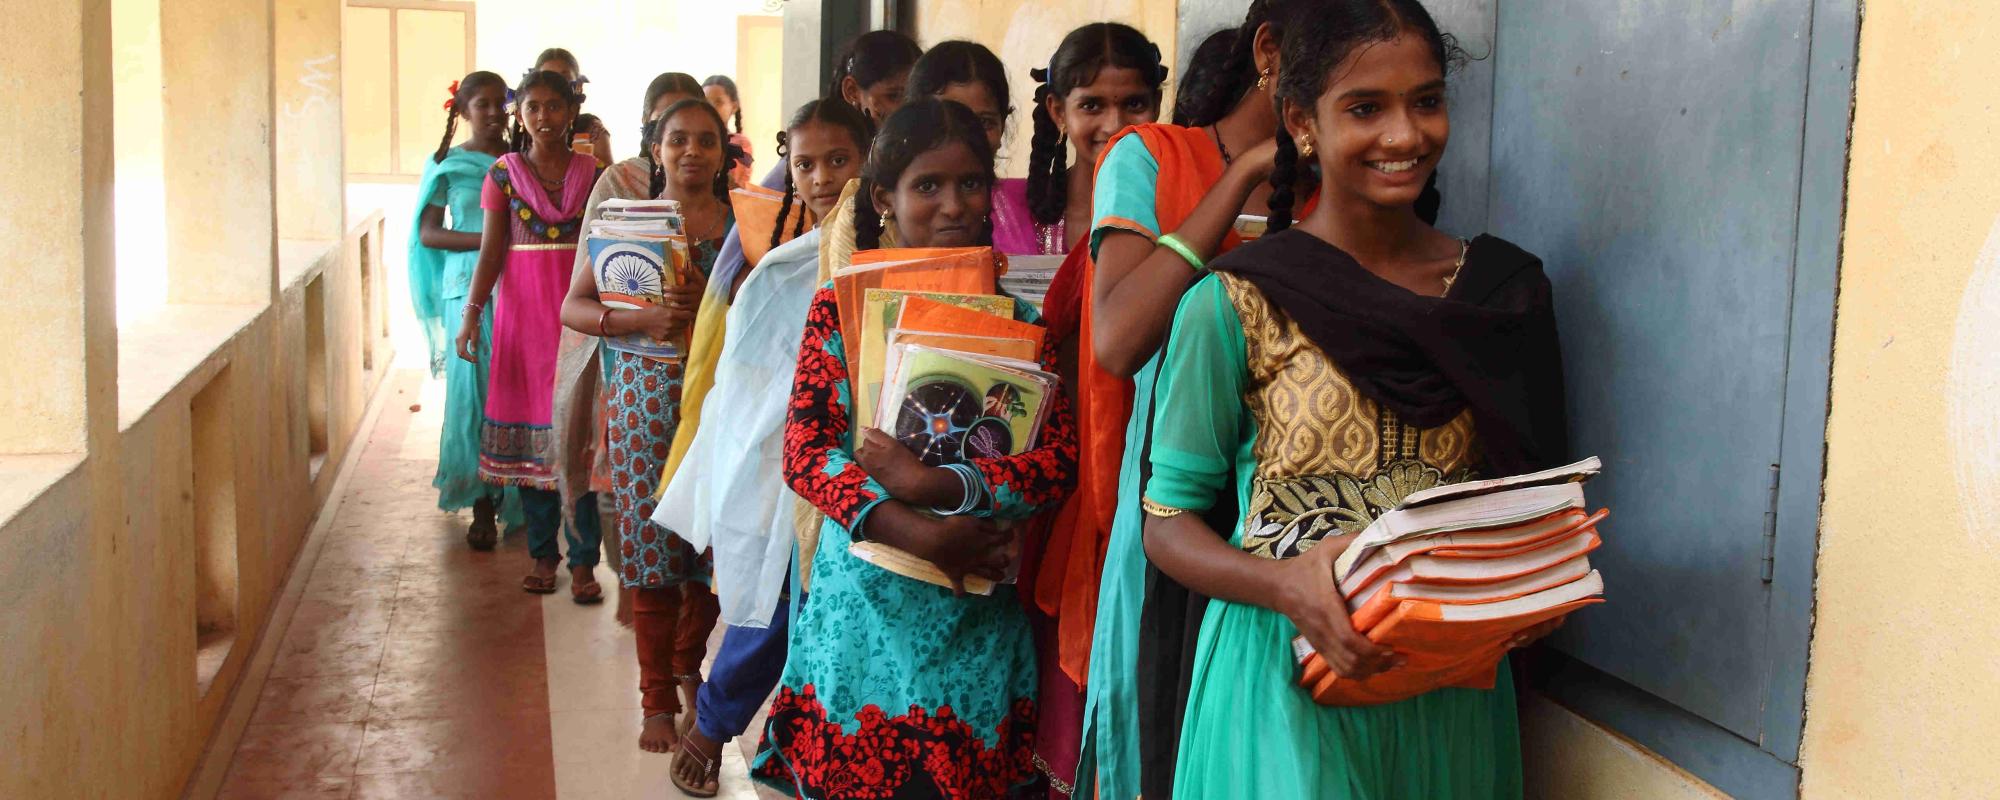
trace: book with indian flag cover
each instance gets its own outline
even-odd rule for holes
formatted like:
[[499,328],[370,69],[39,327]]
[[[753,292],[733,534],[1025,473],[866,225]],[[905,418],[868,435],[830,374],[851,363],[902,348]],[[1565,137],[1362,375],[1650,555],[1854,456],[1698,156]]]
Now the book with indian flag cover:
[[1588,513],[1581,484],[1602,470],[1597,458],[1559,468],[1500,479],[1451,485],[1414,494],[1370,524],[1337,560],[1333,571],[1355,630],[1404,657],[1400,667],[1359,680],[1335,674],[1302,635],[1292,640],[1301,684],[1320,704],[1371,705],[1398,701],[1446,686],[1491,688],[1499,660],[1516,634],[1603,600],[1603,577],[1590,566],[1588,555],[1602,543],[1597,526],[1609,512]]

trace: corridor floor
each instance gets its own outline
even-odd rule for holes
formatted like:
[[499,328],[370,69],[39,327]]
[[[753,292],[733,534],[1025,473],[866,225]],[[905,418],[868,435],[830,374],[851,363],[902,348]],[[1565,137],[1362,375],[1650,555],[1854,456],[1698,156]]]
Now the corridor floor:
[[[635,743],[641,717],[632,633],[615,623],[612,602],[584,608],[569,601],[567,572],[555,596],[528,595],[518,585],[530,565],[523,536],[507,535],[495,553],[472,552],[462,541],[467,516],[438,512],[430,483],[436,460],[442,385],[408,369],[390,375],[383,407],[322,534],[316,561],[308,551],[291,580],[306,582],[290,623],[276,619],[267,635],[280,642],[266,682],[240,691],[257,699],[251,722],[235,750],[221,798],[680,798],[668,778],[668,756],[640,752]],[[724,749],[721,798],[779,797],[751,786],[745,767],[762,715],[745,738]],[[600,565],[597,576],[610,592],[616,580]]]

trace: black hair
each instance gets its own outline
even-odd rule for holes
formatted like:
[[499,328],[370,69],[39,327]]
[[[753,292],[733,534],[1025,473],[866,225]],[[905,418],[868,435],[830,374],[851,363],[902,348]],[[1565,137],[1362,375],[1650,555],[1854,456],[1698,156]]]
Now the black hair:
[[567,65],[571,71],[577,73],[581,77],[580,63],[574,55],[565,48],[557,47],[551,47],[541,52],[533,63],[533,70],[540,70],[541,66],[551,61],[558,61]]
[[712,86],[721,87],[736,107],[733,116],[734,132],[739,134],[743,133],[742,110],[742,104],[737,86],[733,80],[725,75],[717,74],[709,77],[700,84],[704,88]]
[[1136,69],[1152,90],[1152,100],[1157,107],[1168,71],[1158,47],[1136,29],[1119,23],[1103,22],[1081,26],[1065,36],[1045,67],[1030,70],[1031,77],[1041,83],[1034,92],[1033,127],[1026,191],[1030,216],[1037,222],[1049,226],[1061,221],[1068,203],[1067,150],[1064,138],[1046,107],[1048,98],[1064,98],[1074,89],[1095,80],[1104,67]]
[[[582,96],[568,79],[559,73],[548,71],[538,71],[528,74],[514,91],[514,101],[517,107],[526,102],[528,92],[536,87],[550,90],[566,101],[574,111],[582,101]],[[512,149],[518,152],[525,151],[531,139],[528,135],[517,110],[512,123],[510,142]],[[581,117],[572,118],[572,130]]]
[[447,121],[444,134],[432,160],[441,163],[455,140],[457,120],[469,110],[469,104],[476,95],[485,89],[498,86],[504,93],[507,88],[504,79],[494,73],[486,71],[474,71],[456,83],[456,90],[447,108]]
[[[777,134],[777,152],[785,183],[783,199],[772,233],[770,247],[776,247],[783,239],[782,233],[796,195],[796,186],[789,163],[789,133],[814,123],[822,123],[844,129],[849,133],[857,150],[862,151],[856,156],[865,159],[874,133],[873,124],[859,109],[833,98],[810,101],[802,106],[783,130]],[[795,221],[792,236],[796,237],[804,232],[805,214],[800,212]]]
[[[1253,0],[1241,25],[1236,29],[1225,59],[1205,61],[1190,61],[1189,75],[1177,95],[1174,116],[1176,123],[1192,127],[1212,125],[1230,112],[1257,81],[1258,74],[1253,51],[1257,30],[1270,19],[1279,0]],[[1291,3],[1296,6],[1310,6],[1317,9],[1325,3]],[[1196,73],[1201,73],[1203,78],[1196,80]]]
[[861,34],[849,43],[836,58],[824,97],[845,101],[842,91],[843,79],[853,76],[858,86],[864,89],[910,69],[923,54],[922,49],[909,36],[896,31],[878,30]]
[[938,44],[923,54],[912,67],[907,92],[912,97],[928,97],[937,95],[955,83],[976,83],[984,85],[997,102],[1003,114],[1012,114],[1004,65],[990,49],[979,43],[963,40],[952,40]]
[[643,154],[650,166],[649,197],[658,198],[665,188],[665,175],[663,167],[653,158],[653,151],[663,138],[667,121],[685,109],[700,108],[715,122],[723,155],[723,165],[712,182],[712,192],[723,204],[728,202],[729,185],[728,165],[741,156],[741,150],[729,141],[727,126],[718,112],[703,99],[688,99],[674,102],[655,120],[647,126],[645,140],[642,144]]
[[647,126],[651,125],[653,109],[660,97],[667,94],[685,94],[692,98],[703,98],[702,86],[691,75],[679,72],[666,72],[658,75],[649,83],[644,96],[644,104],[640,118],[642,122],[641,137],[643,141],[650,133]]
[[1412,31],[1428,45],[1442,73],[1449,73],[1463,57],[1453,38],[1443,32],[1418,0],[1346,0],[1337,2],[1287,4],[1276,24],[1281,32],[1281,71],[1274,93],[1280,123],[1276,132],[1277,150],[1270,179],[1273,191],[1269,199],[1269,231],[1276,232],[1290,227],[1294,188],[1298,174],[1299,151],[1283,120],[1287,103],[1312,107],[1332,82],[1334,70],[1363,43],[1392,40],[1406,31]]
[[[879,186],[893,189],[904,172],[919,155],[952,143],[963,143],[985,167],[989,186],[994,178],[993,163],[994,155],[978,117],[965,105],[928,96],[920,96],[903,105],[886,119],[874,138],[860,188],[853,199],[857,250],[877,249],[880,245],[882,222],[873,202],[873,188]],[[982,243],[991,243],[991,220],[978,237]]]
[[[1240,92],[1235,90],[1236,73],[1231,70],[1231,58],[1238,36],[1237,28],[1224,28],[1211,33],[1197,47],[1187,61],[1187,69],[1182,75],[1176,91],[1176,103],[1172,111],[1171,122],[1175,126],[1200,127],[1193,121],[1196,116],[1211,113],[1206,105],[1220,95]],[[1203,124],[1213,124],[1212,118]]]

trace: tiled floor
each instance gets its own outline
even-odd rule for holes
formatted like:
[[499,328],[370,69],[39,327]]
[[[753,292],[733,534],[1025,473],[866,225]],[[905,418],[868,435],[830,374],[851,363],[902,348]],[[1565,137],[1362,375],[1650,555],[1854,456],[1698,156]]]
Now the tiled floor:
[[[521,592],[519,582],[529,565],[522,536],[506,536],[496,553],[472,553],[461,540],[466,517],[439,513],[430,481],[434,467],[442,386],[408,371],[392,376],[385,407],[360,456],[301,597],[224,783],[223,798],[679,798],[667,777],[668,757],[640,752],[635,746],[640,714],[633,640],[613,619],[612,603],[582,608],[568,601],[566,574],[557,595],[538,597]],[[740,740],[725,752],[721,798],[778,797],[750,785],[744,764],[754,741]],[[599,567],[599,582],[614,585],[608,570]]]

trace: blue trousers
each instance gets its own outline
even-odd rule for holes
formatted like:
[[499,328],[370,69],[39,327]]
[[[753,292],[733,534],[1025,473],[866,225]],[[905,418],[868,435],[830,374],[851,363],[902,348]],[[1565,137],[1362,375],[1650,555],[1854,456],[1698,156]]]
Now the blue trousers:
[[556,491],[522,488],[520,492],[521,506],[527,522],[530,555],[537,560],[559,557],[557,531],[561,529],[569,556],[569,567],[591,567],[596,565],[601,557],[601,528],[595,493],[587,493],[578,499],[574,513],[575,525],[566,527],[563,523],[560,493]]
[[790,616],[788,591],[781,595],[769,628],[729,626],[711,665],[710,672],[697,693],[696,724],[702,735],[715,742],[726,742],[743,733],[779,681],[788,653],[787,639]]

